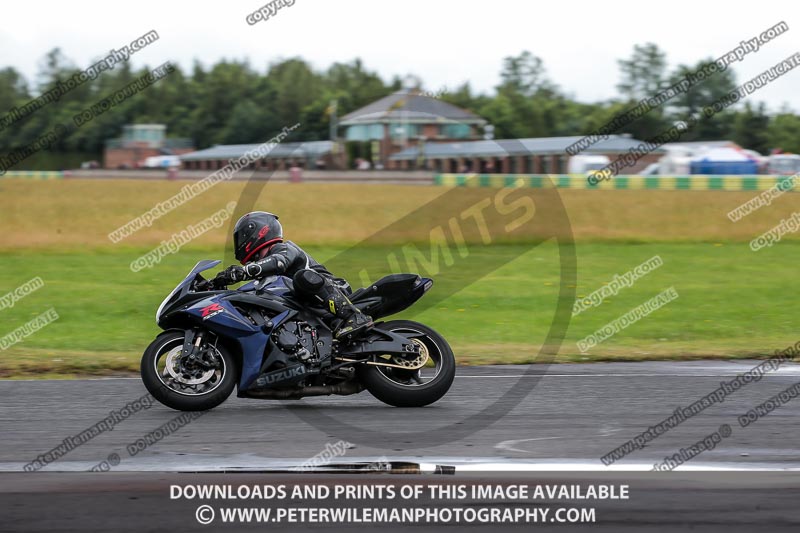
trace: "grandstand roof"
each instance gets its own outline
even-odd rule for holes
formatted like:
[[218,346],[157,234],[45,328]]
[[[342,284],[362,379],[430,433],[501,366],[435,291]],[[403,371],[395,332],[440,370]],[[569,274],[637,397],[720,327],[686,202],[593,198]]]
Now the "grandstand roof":
[[344,126],[371,123],[403,122],[416,123],[455,122],[470,124],[485,124],[486,120],[467,110],[458,107],[413,89],[405,89],[396,92],[367,105],[342,117],[340,125]]
[[[535,155],[562,154],[567,155],[566,148],[583,138],[579,136],[564,137],[533,138],[517,139],[486,140],[439,143],[426,143],[424,147],[424,157],[429,159],[467,157],[500,157],[512,155]],[[583,151],[584,154],[594,154],[623,153],[639,145],[642,141],[623,136],[611,135],[609,139],[598,142]],[[411,147],[391,156],[390,160],[415,160],[419,155],[418,147]],[[653,151],[660,154],[666,151],[661,147]]]
[[[332,150],[332,141],[310,141],[308,142],[284,143],[278,144],[263,158],[267,159],[292,157],[296,158],[315,157],[328,153]],[[180,156],[182,161],[206,160],[221,160],[236,159],[257,148],[261,144],[239,144],[237,145],[218,145],[205,149],[185,154]]]

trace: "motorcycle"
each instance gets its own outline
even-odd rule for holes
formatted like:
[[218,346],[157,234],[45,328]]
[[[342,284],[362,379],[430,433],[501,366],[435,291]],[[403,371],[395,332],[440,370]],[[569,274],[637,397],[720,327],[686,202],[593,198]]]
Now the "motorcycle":
[[221,260],[199,262],[160,305],[156,313],[156,322],[164,331],[145,349],[141,363],[141,377],[148,391],[161,403],[176,410],[195,411],[212,409],[226,400],[237,386],[237,397],[260,399],[292,400],[310,396],[355,394],[366,390],[383,402],[396,407],[420,407],[436,402],[449,390],[455,376],[455,357],[446,340],[430,327],[408,320],[377,321],[409,308],[431,288],[433,280],[412,274],[392,274],[348,296],[353,304],[376,321],[373,327],[346,341],[335,340],[325,310],[304,305],[293,293],[291,278],[274,276],[251,282],[232,290],[205,279],[200,273],[219,265]]

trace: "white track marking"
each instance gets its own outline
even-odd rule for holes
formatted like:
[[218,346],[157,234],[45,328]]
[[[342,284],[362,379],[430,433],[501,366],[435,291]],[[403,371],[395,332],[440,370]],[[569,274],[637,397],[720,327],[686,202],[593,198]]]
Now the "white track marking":
[[[541,437],[521,439],[517,439],[502,441],[494,446],[494,448],[501,450],[523,453],[531,453],[531,451],[517,448],[515,446],[523,442],[529,442],[570,438],[566,436],[553,436],[551,437]],[[594,435],[590,435],[589,438],[594,437],[607,437],[619,431],[619,429],[612,428],[607,425],[599,433]]]
[[[562,374],[548,373],[496,375],[492,374],[482,375],[478,374],[472,375],[457,374],[455,378],[527,378],[550,377],[709,377],[714,378],[735,376],[747,370],[743,369],[739,372],[733,371],[729,373],[721,374],[672,373],[574,373]],[[780,377],[787,374],[792,375],[800,374],[800,368],[787,368],[765,373],[763,377]]]
[[97,377],[95,378],[79,378],[73,379],[69,378],[59,379],[0,379],[0,382],[70,382],[93,381],[129,380],[134,380],[141,381],[141,377]]
[[[633,463],[619,463],[609,466],[603,465],[599,459],[587,458],[569,458],[517,459],[481,456],[468,457],[462,456],[434,455],[425,456],[415,455],[365,455],[342,458],[320,466],[320,471],[334,467],[362,466],[366,464],[390,462],[418,465],[421,472],[435,472],[439,466],[455,467],[456,473],[483,472],[549,472],[568,471],[573,472],[652,471],[654,459],[650,462],[646,459]],[[180,456],[180,461],[172,461],[173,454],[168,453],[159,457],[137,457],[126,460],[124,469],[120,467],[119,472],[212,472],[227,471],[231,472],[282,471],[291,472],[293,468],[307,461],[307,457],[278,459],[251,454],[211,455],[192,453]],[[697,461],[679,466],[676,471],[800,471],[800,465],[795,461],[720,461]],[[61,460],[46,467],[42,472],[84,472],[96,464],[96,460],[88,461]],[[24,462],[0,462],[0,472],[23,472]],[[545,437],[538,440],[553,439],[552,437]],[[522,439],[514,442],[538,439]]]
[[[456,473],[477,472],[530,472],[553,471],[590,472],[626,471],[639,472],[652,471],[654,464],[635,463],[620,465],[605,466],[601,463],[568,461],[560,462],[556,461],[551,462],[531,463],[484,463],[456,465]],[[800,471],[796,465],[768,466],[766,464],[709,463],[705,464],[683,465],[677,467],[674,471]]]
[[567,437],[560,437],[543,437],[523,439],[509,440],[503,441],[493,446],[498,449],[523,453],[530,453],[529,450],[523,450],[513,447],[516,445],[523,442],[538,441],[562,439]]

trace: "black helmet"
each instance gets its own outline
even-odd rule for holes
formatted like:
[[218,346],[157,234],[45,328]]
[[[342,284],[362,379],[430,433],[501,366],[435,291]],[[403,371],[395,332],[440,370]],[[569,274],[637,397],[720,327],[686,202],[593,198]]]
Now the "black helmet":
[[234,243],[235,257],[240,263],[245,264],[259,251],[265,247],[283,241],[283,235],[282,228],[277,215],[260,211],[244,214],[237,222],[234,228]]

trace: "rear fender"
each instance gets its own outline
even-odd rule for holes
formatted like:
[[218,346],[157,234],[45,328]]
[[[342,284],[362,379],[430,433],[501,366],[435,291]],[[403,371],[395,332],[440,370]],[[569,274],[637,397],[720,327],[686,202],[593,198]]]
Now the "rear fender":
[[418,301],[433,286],[433,280],[429,278],[424,278],[417,276],[415,282],[408,289],[401,292],[383,290],[382,282],[393,276],[387,276],[369,287],[357,292],[353,299],[353,304],[363,312],[374,318],[381,318],[398,313],[408,308]]

